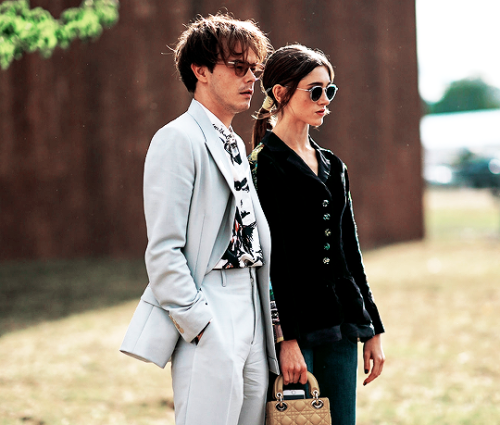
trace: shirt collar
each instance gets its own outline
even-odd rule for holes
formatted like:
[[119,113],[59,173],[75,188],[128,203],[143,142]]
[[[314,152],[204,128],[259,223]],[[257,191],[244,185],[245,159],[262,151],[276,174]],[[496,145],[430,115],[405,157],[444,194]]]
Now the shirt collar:
[[203,109],[206,113],[212,125],[220,129],[227,135],[231,135],[233,132],[232,127],[226,127],[225,125],[220,119],[201,103],[195,99],[193,100],[198,103]]

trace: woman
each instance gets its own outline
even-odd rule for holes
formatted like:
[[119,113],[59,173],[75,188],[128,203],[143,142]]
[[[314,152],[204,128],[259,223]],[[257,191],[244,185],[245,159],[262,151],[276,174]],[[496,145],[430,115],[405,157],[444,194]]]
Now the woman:
[[332,66],[323,53],[309,49],[301,45],[289,45],[278,50],[269,57],[260,83],[267,96],[256,118],[253,135],[254,144],[261,142],[250,155],[252,173],[262,206],[270,225],[272,239],[271,280],[284,339],[280,344],[280,364],[285,383],[306,383],[306,370],[310,370],[318,380],[322,396],[330,398],[333,424],[355,425],[357,352],[357,341],[364,341],[364,370],[371,373],[364,382],[364,386],[381,374],[384,358],[380,335],[384,329],[365,274],[352,209],[347,169],[343,162],[330,151],[319,147],[309,135],[309,126],[318,127],[329,112],[327,108],[338,90],[333,83],[334,74]]

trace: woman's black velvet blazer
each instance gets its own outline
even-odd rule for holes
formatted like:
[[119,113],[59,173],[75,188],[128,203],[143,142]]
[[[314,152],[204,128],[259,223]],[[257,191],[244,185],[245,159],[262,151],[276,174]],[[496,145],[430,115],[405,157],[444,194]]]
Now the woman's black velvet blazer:
[[347,169],[343,162],[330,151],[321,148],[311,140],[312,146],[316,149],[319,166],[318,176],[313,172],[300,157],[272,132],[268,132],[260,144],[249,157],[253,177],[262,207],[270,225],[272,242],[271,265],[271,280],[282,329],[285,340],[296,339],[307,342],[340,340],[342,336],[357,337],[364,340],[385,331],[365,275],[352,208]]

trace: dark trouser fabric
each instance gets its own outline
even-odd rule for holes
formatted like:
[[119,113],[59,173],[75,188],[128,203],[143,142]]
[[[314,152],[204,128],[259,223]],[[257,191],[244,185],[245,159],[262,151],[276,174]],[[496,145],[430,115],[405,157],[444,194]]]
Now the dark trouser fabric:
[[[328,397],[330,401],[332,419],[332,423],[336,425],[355,425],[356,421],[356,400],[358,348],[356,343],[345,338],[340,341],[321,345],[313,348],[300,348],[303,354],[309,371],[314,374],[318,382],[320,389],[320,397]],[[284,389],[303,388],[305,387],[298,384],[296,385],[289,385]],[[275,375],[270,379],[271,389],[268,395],[272,398],[272,385],[274,381]],[[306,397],[310,398],[308,390],[306,387]]]

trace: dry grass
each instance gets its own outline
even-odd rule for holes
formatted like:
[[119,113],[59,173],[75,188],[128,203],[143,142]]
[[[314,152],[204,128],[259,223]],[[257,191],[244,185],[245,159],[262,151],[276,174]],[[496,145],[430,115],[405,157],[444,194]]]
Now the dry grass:
[[368,253],[366,262],[387,329],[384,341],[387,361],[383,376],[367,387],[359,387],[359,424],[403,424],[407,425],[446,424],[500,424],[500,373],[498,369],[499,335],[500,285],[500,243],[474,241],[465,243],[421,243],[396,246]]
[[384,343],[387,360],[383,376],[368,386],[359,388],[359,424],[451,425],[468,424],[500,424],[500,373],[498,369],[500,292],[500,211],[489,193],[466,190],[429,192],[426,198],[428,239],[423,242],[399,245],[365,253],[365,263],[387,328]]
[[428,191],[424,199],[427,211],[426,218],[428,237],[432,240],[449,240],[459,242],[484,239],[489,240],[498,240],[500,235],[500,198],[492,196],[488,190],[477,190],[462,188],[464,189],[437,189]]
[[[387,330],[384,340],[387,361],[383,376],[368,386],[359,388],[358,425],[500,424],[500,374],[498,370],[500,290],[500,243],[495,223],[500,225],[500,214],[485,192],[431,192],[427,198],[429,237],[426,241],[393,246],[365,253],[365,263]],[[173,424],[170,379],[169,372],[124,356],[117,351],[136,303],[132,301],[113,307],[98,305],[98,309],[50,321],[43,321],[25,329],[5,333],[0,339],[0,425],[31,424],[42,425]],[[447,208],[452,202],[461,204],[457,209]]]
[[173,423],[173,412],[169,373],[158,368],[129,358],[119,353],[118,348],[135,305],[135,301],[116,307],[80,314],[54,322],[46,322],[25,330],[4,335],[0,340],[0,424],[57,425],[86,425],[113,424],[148,425]]
[[117,305],[129,300],[138,298],[147,284],[147,276],[143,260],[126,261],[122,260],[88,259],[84,260],[63,260],[44,262],[23,262],[8,264],[4,263],[0,265],[0,335],[22,329],[44,321],[55,320],[81,312]]

